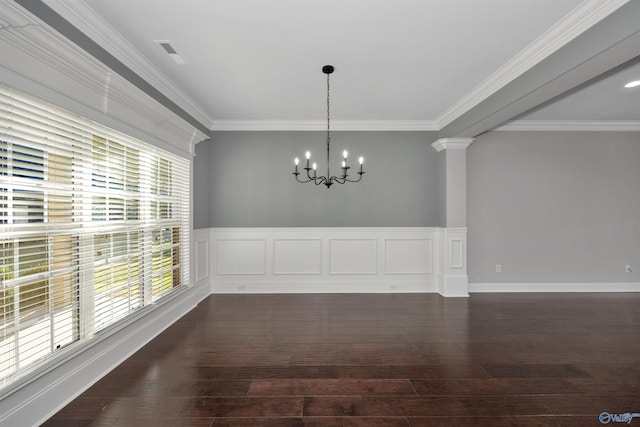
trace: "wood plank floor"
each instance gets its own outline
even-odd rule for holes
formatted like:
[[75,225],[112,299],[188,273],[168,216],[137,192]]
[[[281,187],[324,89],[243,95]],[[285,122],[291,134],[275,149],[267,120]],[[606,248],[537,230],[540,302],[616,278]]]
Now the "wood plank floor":
[[474,294],[470,298],[448,299],[432,294],[354,294],[345,295],[215,295],[205,301],[46,422],[44,426],[368,426],[599,426],[599,413],[640,413],[640,294]]

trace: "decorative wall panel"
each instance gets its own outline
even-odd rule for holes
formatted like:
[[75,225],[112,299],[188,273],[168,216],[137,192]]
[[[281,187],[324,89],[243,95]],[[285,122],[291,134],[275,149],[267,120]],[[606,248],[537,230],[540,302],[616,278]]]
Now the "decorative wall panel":
[[377,274],[377,248],[375,239],[330,239],[329,243],[330,251],[330,261],[329,274]]
[[265,274],[266,270],[265,266],[266,262],[266,240],[239,240],[221,240],[217,241],[217,274],[226,275],[261,275]]
[[322,243],[320,239],[275,239],[273,255],[274,262],[273,269],[273,274],[304,274],[317,275],[322,273]]
[[432,258],[433,258],[433,239],[387,239],[385,242],[385,274],[431,274],[433,270]]
[[196,283],[197,283],[208,278],[209,274],[209,240],[203,241],[196,241],[195,244],[196,249],[195,254],[195,261],[196,259],[195,267],[196,273],[195,271]]

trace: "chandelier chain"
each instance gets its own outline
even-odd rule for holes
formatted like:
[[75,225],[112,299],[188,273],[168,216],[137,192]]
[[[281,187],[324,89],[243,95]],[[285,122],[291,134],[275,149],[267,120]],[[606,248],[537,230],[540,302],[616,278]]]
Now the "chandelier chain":
[[330,74],[327,74],[327,135],[329,138],[330,126]]
[[327,136],[326,140],[327,150],[327,178],[331,177],[330,172],[330,73],[327,73]]

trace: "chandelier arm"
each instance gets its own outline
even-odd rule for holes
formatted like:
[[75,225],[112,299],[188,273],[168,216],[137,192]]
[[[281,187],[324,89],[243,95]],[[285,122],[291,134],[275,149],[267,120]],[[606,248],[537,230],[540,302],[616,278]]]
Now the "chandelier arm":
[[297,182],[302,183],[307,183],[312,181],[312,179],[305,180],[301,180],[299,177],[300,173],[293,173],[295,176]]
[[362,175],[366,172],[358,172],[357,174],[359,175],[358,179],[355,180],[345,179],[346,182],[350,182],[353,183],[358,182],[362,179]]
[[356,179],[354,180],[347,178],[350,176],[348,175],[344,175],[340,177],[334,176],[331,177],[331,180],[343,184],[346,182],[357,182],[361,180],[362,176],[365,172],[358,172],[356,173],[360,176]]
[[306,167],[303,169],[305,169],[307,176],[307,177],[309,181],[305,181],[308,182],[314,180],[315,178],[310,175],[311,168]]
[[320,185],[325,183],[328,182],[326,177],[322,176],[320,177],[318,177],[312,181],[317,185]]

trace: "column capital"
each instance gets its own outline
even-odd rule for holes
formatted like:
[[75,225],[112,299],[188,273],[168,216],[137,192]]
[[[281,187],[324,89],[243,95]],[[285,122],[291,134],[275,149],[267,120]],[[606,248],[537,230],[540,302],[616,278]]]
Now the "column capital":
[[456,149],[466,149],[474,142],[474,138],[442,138],[435,141],[430,145],[434,148],[439,152],[443,150]]

